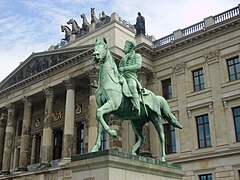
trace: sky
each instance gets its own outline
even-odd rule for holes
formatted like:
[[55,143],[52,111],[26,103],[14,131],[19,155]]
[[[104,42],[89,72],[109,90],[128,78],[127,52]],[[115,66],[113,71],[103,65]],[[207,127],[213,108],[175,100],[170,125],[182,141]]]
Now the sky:
[[182,29],[204,20],[205,17],[213,16],[238,6],[240,0],[148,0],[144,1],[138,0],[57,0],[0,0],[0,72],[0,82],[6,77],[34,52],[46,51],[50,46],[58,44],[63,37],[64,39],[64,32],[61,32],[60,27],[62,25],[67,25],[67,21],[72,18],[76,20],[80,26],[82,23],[81,14],[85,13],[89,22],[91,21],[90,16],[90,8],[94,6],[96,15],[103,11],[110,16],[113,12],[117,12],[121,18],[135,25],[138,11],[145,17],[146,31],[147,35],[152,35],[157,39],[168,35],[179,29]]

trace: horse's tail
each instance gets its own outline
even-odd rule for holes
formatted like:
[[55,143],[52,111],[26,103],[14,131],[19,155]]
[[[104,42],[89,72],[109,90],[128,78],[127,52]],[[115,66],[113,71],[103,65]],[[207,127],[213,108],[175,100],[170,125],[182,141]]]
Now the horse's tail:
[[166,120],[172,125],[177,128],[178,128],[182,129],[182,125],[178,122],[177,118],[172,114],[167,102],[162,96],[157,96],[158,100],[160,101],[161,113],[162,117]]

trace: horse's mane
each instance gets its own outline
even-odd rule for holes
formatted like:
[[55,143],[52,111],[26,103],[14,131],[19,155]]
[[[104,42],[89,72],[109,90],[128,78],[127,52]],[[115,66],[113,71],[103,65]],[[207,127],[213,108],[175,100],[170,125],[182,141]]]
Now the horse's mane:
[[73,19],[73,20],[76,24],[77,27],[80,28],[76,20]]
[[72,30],[67,26],[65,24],[64,27],[65,27],[70,31]]

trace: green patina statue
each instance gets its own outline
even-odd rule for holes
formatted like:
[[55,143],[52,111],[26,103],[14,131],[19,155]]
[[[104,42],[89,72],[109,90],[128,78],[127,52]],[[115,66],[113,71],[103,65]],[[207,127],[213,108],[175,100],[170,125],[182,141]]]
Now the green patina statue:
[[126,41],[124,49],[125,55],[122,59],[119,65],[119,71],[109,50],[105,39],[102,40],[96,40],[93,55],[94,62],[99,64],[99,84],[96,93],[96,100],[98,107],[96,113],[96,117],[98,121],[98,134],[95,146],[90,151],[93,152],[98,151],[101,145],[101,136],[103,128],[112,138],[117,136],[116,130],[110,129],[109,124],[109,117],[111,114],[123,120],[130,120],[134,131],[138,137],[138,141],[132,148],[131,153],[136,156],[136,151],[141,145],[144,139],[142,131],[143,126],[148,122],[152,122],[159,136],[161,144],[161,151],[160,160],[164,162],[166,157],[165,150],[165,141],[162,123],[160,121],[164,119],[174,126],[181,129],[182,127],[179,123],[176,118],[171,112],[166,100],[162,97],[157,95],[146,89],[143,90],[140,83],[138,82],[136,73],[142,67],[142,59],[140,54],[135,53],[135,42],[130,40]]

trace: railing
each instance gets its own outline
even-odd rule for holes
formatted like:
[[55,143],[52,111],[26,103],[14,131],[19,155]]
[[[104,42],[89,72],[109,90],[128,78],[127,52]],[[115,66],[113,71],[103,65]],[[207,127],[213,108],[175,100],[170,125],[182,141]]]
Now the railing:
[[[212,17],[213,18],[213,22],[212,25],[215,24],[217,24],[232,18],[240,15],[240,6],[238,6],[236,7],[224,12]],[[205,21],[202,21],[198,23],[188,27],[181,30],[180,29],[181,36],[179,37],[184,37],[199,31],[204,30],[206,26]],[[174,34],[170,34],[170,35],[164,37],[157,40],[153,42],[156,47],[162,46],[173,42],[175,39]]]
[[203,20],[202,22],[200,22],[198,23],[183,29],[182,30],[182,35],[185,36],[189,35],[196,32],[204,29],[205,28],[205,24]]
[[224,21],[239,15],[240,13],[239,6],[238,6],[234,8],[224,12],[213,17],[214,21],[214,24],[216,24]]
[[172,43],[174,40],[174,35],[172,34],[169,35],[155,41],[154,42],[155,46],[157,47],[162,46],[166,44]]
[[135,29],[134,25],[133,25],[129,22],[128,22],[120,17],[119,18],[120,23],[121,23],[125,26],[133,30]]

